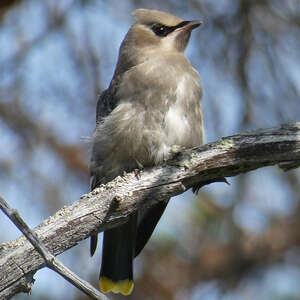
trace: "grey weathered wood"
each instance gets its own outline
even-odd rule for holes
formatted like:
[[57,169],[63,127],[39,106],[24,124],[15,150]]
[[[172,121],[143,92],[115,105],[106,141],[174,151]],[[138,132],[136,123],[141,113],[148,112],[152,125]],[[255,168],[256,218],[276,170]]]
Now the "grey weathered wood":
[[[285,169],[300,166],[300,123],[293,123],[274,128],[255,131],[227,137],[215,142],[181,152],[175,155],[172,160],[167,161],[164,165],[144,170],[137,176],[133,173],[118,178],[104,186],[96,189],[90,193],[82,196],[80,200],[69,206],[64,207],[55,214],[42,222],[35,230],[38,236],[53,254],[57,255],[74,246],[79,242],[97,231],[102,231],[125,221],[127,217],[143,204],[149,206],[158,201],[162,201],[183,192],[198,183],[225,177],[229,177],[265,166],[276,165],[282,165]],[[37,252],[23,236],[16,240],[2,244],[0,248],[0,299],[6,299],[22,291],[27,292],[31,289],[33,273],[44,266],[44,261]]]
[[106,296],[93,287],[89,282],[85,281],[69,269],[56,257],[49,252],[45,246],[39,239],[35,233],[28,226],[16,210],[11,208],[5,200],[0,196],[0,208],[7,216],[17,227],[24,235],[27,239],[38,252],[43,259],[47,267],[51,269],[56,272],[91,298],[91,299],[104,300],[109,300]]

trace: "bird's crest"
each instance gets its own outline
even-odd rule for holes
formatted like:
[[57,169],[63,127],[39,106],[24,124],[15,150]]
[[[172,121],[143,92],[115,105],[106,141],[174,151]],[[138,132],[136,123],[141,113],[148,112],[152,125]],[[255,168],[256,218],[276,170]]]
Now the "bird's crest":
[[146,9],[138,9],[132,12],[132,14],[137,18],[138,22],[139,23],[147,25],[158,23],[163,24],[167,26],[175,26],[183,21],[183,19],[161,11]]

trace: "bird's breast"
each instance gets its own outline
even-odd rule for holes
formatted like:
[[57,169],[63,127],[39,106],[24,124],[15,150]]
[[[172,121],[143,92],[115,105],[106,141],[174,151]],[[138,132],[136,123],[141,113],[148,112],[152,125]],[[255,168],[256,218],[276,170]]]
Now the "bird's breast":
[[201,84],[188,74],[181,77],[178,81],[177,87],[175,91],[175,99],[169,106],[164,118],[164,129],[168,145],[176,145],[184,147],[191,147],[202,143],[203,134],[196,129],[198,128],[202,130],[202,112],[200,103],[201,97]]
[[[124,170],[129,170],[136,161],[145,166],[157,164],[168,158],[174,145],[184,148],[194,147],[203,143],[203,126],[202,113],[200,101],[202,96],[202,91],[198,74],[190,65],[183,61],[187,66],[177,65],[178,61],[161,61],[157,60],[134,68],[125,73],[118,88],[117,97],[120,101],[114,110],[97,126],[93,143],[98,143],[97,151],[99,164],[109,163],[103,172],[115,175],[122,164]],[[114,164],[116,165],[116,171],[111,171]]]

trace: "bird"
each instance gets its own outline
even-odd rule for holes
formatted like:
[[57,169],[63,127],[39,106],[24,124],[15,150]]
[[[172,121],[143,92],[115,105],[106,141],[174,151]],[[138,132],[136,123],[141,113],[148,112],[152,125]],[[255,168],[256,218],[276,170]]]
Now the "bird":
[[[132,13],[137,21],[131,26],[120,47],[118,61],[111,81],[108,88],[102,92],[97,103],[96,114],[96,126],[92,139],[90,167],[90,185],[92,190],[102,184],[107,183],[123,173],[160,164],[172,156],[174,147],[189,148],[203,144],[204,136],[202,106],[201,108],[202,88],[199,75],[184,54],[193,29],[197,28],[202,22],[197,20],[186,21],[181,18],[162,11],[147,9],[137,9]],[[140,209],[130,217],[126,223],[104,231],[100,277],[100,290],[105,293],[112,292],[127,295],[131,294],[134,286],[133,277],[133,260],[142,250],[152,234],[169,201],[169,199],[146,209]],[[97,234],[93,234],[91,238],[90,252],[93,256],[97,246]]]

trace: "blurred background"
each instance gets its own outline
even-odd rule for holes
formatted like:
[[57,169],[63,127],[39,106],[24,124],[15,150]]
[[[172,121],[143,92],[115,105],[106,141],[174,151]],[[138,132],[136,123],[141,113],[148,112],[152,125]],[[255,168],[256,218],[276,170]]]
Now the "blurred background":
[[[300,0],[186,0],[151,0],[110,0],[0,0],[0,193],[12,207],[16,208],[32,228],[65,205],[69,205],[89,190],[87,163],[89,159],[87,139],[92,134],[95,124],[95,108],[98,95],[108,86],[116,63],[119,46],[133,19],[131,12],[137,8],[151,8],[167,11],[188,20],[199,19],[205,23],[193,33],[186,54],[200,74],[204,90],[203,104],[207,142],[240,132],[300,120]],[[269,167],[228,179],[231,186],[219,183],[203,188],[196,198],[190,191],[171,201],[151,241],[135,263],[135,291],[127,299],[162,299],[221,300],[250,299],[300,299],[300,169],[285,173],[277,167]],[[30,299],[87,299],[84,295],[53,272],[45,269],[36,272],[35,282]],[[66,265],[85,279],[97,286],[101,249],[93,258],[89,258],[89,241],[85,240],[59,257]],[[21,234],[4,215],[0,214],[0,243],[17,238]],[[18,295],[14,299],[29,299],[27,295]],[[111,299],[125,299],[119,296],[111,295]]]

